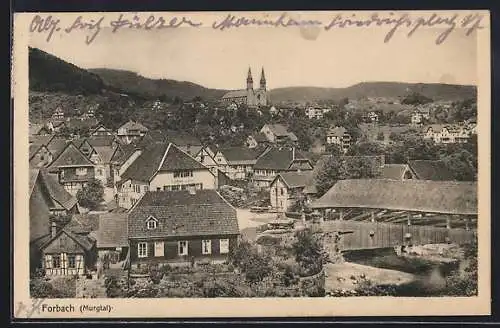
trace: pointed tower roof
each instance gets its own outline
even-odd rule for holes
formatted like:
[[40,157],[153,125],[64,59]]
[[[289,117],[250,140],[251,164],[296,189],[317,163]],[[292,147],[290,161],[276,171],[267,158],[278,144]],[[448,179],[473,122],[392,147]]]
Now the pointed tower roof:
[[265,81],[265,76],[264,69],[262,66],[261,77],[260,81],[262,81],[260,82]]
[[251,70],[251,69],[249,66],[248,72],[247,81],[249,81],[253,80]]

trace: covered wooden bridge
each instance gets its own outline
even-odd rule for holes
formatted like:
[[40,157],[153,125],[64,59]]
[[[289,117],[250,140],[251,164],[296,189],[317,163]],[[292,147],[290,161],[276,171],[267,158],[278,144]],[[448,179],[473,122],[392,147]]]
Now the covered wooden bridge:
[[311,207],[322,214],[323,222],[323,229],[329,231],[342,231],[349,234],[344,239],[344,248],[353,249],[387,247],[401,245],[411,240],[413,244],[452,242],[463,243],[470,241],[475,234],[474,230],[477,226],[478,209],[477,204],[477,184],[472,182],[410,180],[402,181],[375,179],[356,179],[354,180],[340,180],[323,196],[311,204]]

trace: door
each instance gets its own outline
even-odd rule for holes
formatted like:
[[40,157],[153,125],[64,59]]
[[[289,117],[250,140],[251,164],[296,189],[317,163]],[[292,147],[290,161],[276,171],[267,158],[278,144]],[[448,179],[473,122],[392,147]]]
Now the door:
[[154,245],[154,256],[157,257],[163,257],[164,255],[164,242],[162,241],[158,242],[155,242]]

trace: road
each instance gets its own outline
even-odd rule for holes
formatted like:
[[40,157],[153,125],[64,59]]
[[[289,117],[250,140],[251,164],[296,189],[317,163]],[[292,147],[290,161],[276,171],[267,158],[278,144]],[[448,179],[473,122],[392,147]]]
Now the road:
[[245,209],[237,209],[237,216],[239,227],[241,233],[243,238],[250,240],[254,240],[256,237],[256,227],[269,222],[276,219],[277,213],[253,213],[249,211],[251,210]]

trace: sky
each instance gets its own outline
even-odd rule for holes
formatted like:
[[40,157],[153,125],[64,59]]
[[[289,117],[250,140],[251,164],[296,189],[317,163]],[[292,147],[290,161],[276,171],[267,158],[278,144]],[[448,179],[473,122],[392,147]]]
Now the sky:
[[222,31],[206,27],[196,29],[187,27],[151,31],[123,29],[114,34],[106,26],[89,46],[84,42],[85,32],[76,31],[70,35],[56,35],[47,43],[45,33],[31,33],[30,45],[36,47],[83,68],[108,68],[129,70],[150,78],[162,78],[194,82],[210,88],[227,89],[245,89],[247,71],[251,66],[255,85],[259,82],[261,67],[265,69],[268,89],[291,86],[346,87],[360,82],[381,81],[464,84],[476,84],[477,75],[476,48],[477,38],[473,35],[466,37],[464,31],[458,29],[452,32],[444,43],[436,46],[435,39],[442,30],[435,28],[420,29],[408,39],[406,32],[396,33],[388,43],[382,42],[390,28],[334,29],[327,31],[317,28],[296,28],[247,27]]

